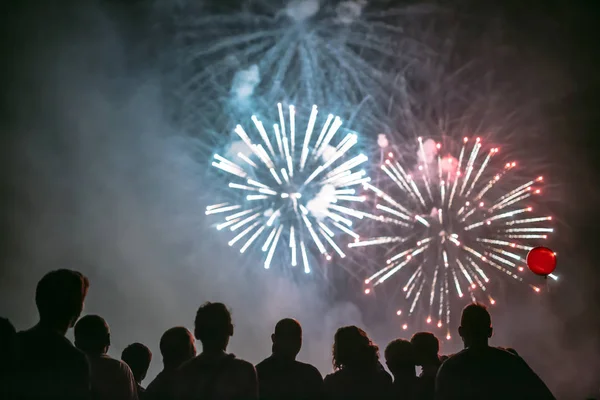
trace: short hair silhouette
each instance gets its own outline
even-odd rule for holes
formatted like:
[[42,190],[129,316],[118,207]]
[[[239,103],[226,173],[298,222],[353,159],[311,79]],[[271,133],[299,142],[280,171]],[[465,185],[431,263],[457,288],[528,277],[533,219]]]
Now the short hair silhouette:
[[86,315],[79,320],[75,326],[74,330],[75,342],[76,347],[87,353],[100,354],[104,353],[110,344],[110,331],[108,325],[104,319],[97,315]]
[[396,370],[411,366],[414,367],[416,363],[416,359],[415,350],[411,342],[403,339],[395,339],[388,344],[385,349],[384,354],[387,366],[392,372]]
[[233,335],[233,327],[231,313],[223,303],[216,303],[206,302],[197,310],[195,321],[195,337],[202,342],[203,346],[214,347],[212,346],[226,347],[228,343],[229,337]]
[[130,368],[137,383],[141,383],[145,378],[152,359],[152,353],[148,347],[138,342],[128,345],[122,352],[121,358]]
[[472,336],[487,336],[492,326],[492,318],[489,313],[486,306],[480,303],[472,303],[464,308],[460,320],[460,326]]
[[162,336],[160,340],[160,349],[164,364],[167,366],[177,366],[195,356],[196,352],[193,336],[187,328],[183,327],[174,327],[167,330]]
[[300,324],[296,319],[286,318],[281,320],[276,324],[274,334],[276,337],[287,338],[302,338],[302,329]]
[[414,347],[417,357],[419,365],[432,361],[436,361],[440,359],[438,358],[439,348],[439,341],[433,333],[427,332],[418,332],[412,336],[410,341]]
[[76,271],[65,269],[60,269],[47,273],[38,283],[36,289],[35,300],[41,321],[51,323],[68,323],[71,328],[83,310],[83,305],[89,286],[89,281],[85,276]]
[[346,326],[338,329],[334,337],[333,354],[333,363],[334,369],[339,369],[347,367],[354,368],[365,368],[376,366],[378,362],[379,354],[378,346],[374,344],[363,330],[355,326]]
[[464,308],[460,320],[460,325],[458,328],[458,332],[465,343],[465,346],[469,347],[478,343],[482,344],[486,344],[488,339],[492,336],[492,318],[486,307],[480,303],[472,303]]
[[286,357],[296,357],[300,350],[302,345],[302,329],[300,324],[296,319],[286,318],[281,320],[276,324],[274,332],[271,337],[273,344],[272,348],[273,353],[277,353]]

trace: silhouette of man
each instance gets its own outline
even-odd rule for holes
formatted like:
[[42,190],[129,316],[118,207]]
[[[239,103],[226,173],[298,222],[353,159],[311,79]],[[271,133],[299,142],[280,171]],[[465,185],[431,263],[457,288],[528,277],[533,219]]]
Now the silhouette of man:
[[416,357],[414,348],[410,341],[400,339],[396,339],[389,343],[385,350],[384,354],[387,366],[394,378],[393,389],[395,399],[413,399],[416,389],[417,380],[415,368],[416,364]]
[[520,356],[517,351],[513,348],[506,348],[505,350],[514,355],[518,357],[520,357]]
[[162,336],[160,342],[160,349],[163,360],[163,369],[148,386],[144,395],[144,400],[161,400],[168,399],[172,392],[174,381],[178,368],[185,362],[193,358],[196,354],[195,339],[189,330],[184,327],[175,327],[166,331]]
[[308,399],[317,399],[321,397],[323,379],[319,371],[312,365],[296,361],[296,357],[302,347],[302,328],[298,321],[288,318],[280,320],[276,325],[274,332],[271,336],[272,344],[272,355],[261,362],[256,367],[258,377],[260,398],[264,400],[287,399],[293,400]]
[[104,319],[96,315],[88,315],[81,318],[74,327],[75,345],[85,353],[90,364],[92,393],[94,400],[137,400],[137,392],[135,379],[128,365],[107,355],[110,344],[110,330]]
[[121,360],[129,366],[136,382],[137,393],[139,398],[145,390],[141,385],[142,382],[145,378],[152,359],[152,353],[148,347],[140,343],[133,343],[124,349],[121,355]]
[[16,394],[15,392],[14,381],[15,367],[18,363],[19,358],[17,333],[14,327],[8,319],[2,318],[0,316],[0,398],[10,400],[8,399],[13,399]]
[[258,398],[258,387],[256,371],[253,365],[246,361],[237,358],[232,354],[227,354],[226,350],[230,339],[234,332],[230,312],[224,304],[207,302],[198,309],[195,320],[195,337],[201,341],[203,349],[202,353],[182,365],[178,373],[175,386],[175,398],[184,400],[201,398],[205,400],[215,399],[222,400],[242,399],[249,400]]
[[36,289],[35,300],[39,315],[39,321],[33,328],[18,333],[21,360],[19,365],[16,383],[20,399],[88,399],[90,395],[90,370],[85,355],[73,346],[65,336],[66,332],[73,326],[81,314],[89,285],[87,278],[78,272],[65,269],[60,269],[48,273],[39,281]]
[[476,303],[466,306],[462,313],[461,324],[458,331],[464,343],[465,349],[451,357],[443,363],[439,370],[436,381],[436,399],[441,400],[459,399],[463,400],[478,399],[554,399],[552,394],[541,380],[529,367],[524,360],[504,350],[489,346],[488,341],[493,332],[490,315],[484,305]]
[[435,397],[435,381],[438,370],[441,364],[439,354],[439,341],[431,332],[419,332],[412,335],[411,342],[415,350],[417,365],[421,366],[422,370],[418,380],[416,398],[420,400],[433,400]]

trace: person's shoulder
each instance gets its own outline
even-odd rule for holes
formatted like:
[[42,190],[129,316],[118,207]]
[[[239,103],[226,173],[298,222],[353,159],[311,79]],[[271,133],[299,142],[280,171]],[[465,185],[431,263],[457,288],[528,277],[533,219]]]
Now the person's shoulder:
[[87,364],[87,358],[83,352],[74,346],[68,338],[59,334],[42,329],[36,326],[27,330],[18,332],[17,335],[18,340],[21,346],[25,349],[31,346],[36,349],[44,348],[42,349],[50,350],[50,353],[58,355],[64,361],[74,361]]
[[82,359],[87,359],[84,352],[77,348],[70,340],[65,337],[60,337],[58,341],[60,347],[63,351],[67,352],[75,358]]
[[251,371],[249,370],[255,371],[255,368],[253,364],[245,360],[234,357],[230,357],[232,358],[228,361],[230,363],[231,367],[239,370],[246,371]]
[[500,362],[513,363],[517,364],[521,362],[521,358],[501,348],[495,347],[490,346],[487,350],[488,357],[496,359]]
[[324,378],[324,380],[331,381],[332,379],[336,379],[336,375],[338,372],[339,371],[334,371],[334,372],[327,374]]
[[71,359],[75,361],[78,365],[83,366],[86,368],[89,368],[89,363],[88,359],[85,354],[85,353],[80,350],[73,345],[67,340],[67,342],[64,347],[65,352],[68,352]]
[[98,361],[109,368],[121,370],[123,373],[127,374],[131,374],[131,371],[129,366],[124,362],[120,360],[114,358],[107,355],[101,357]]
[[17,333],[17,338],[23,340],[29,338],[31,335],[31,329],[27,330],[25,330],[19,331]]
[[272,356],[269,356],[257,364],[256,365],[255,367],[257,371],[261,370],[268,369],[272,366],[273,362],[273,360]]
[[314,366],[308,363],[300,362],[301,361],[296,361],[297,368],[302,371],[308,375],[312,375],[316,376],[318,375],[320,379],[323,379],[321,374],[319,370]]
[[331,390],[335,391],[339,389],[347,386],[355,378],[349,372],[348,370],[344,369],[339,369],[329,374],[323,379],[323,385],[328,389],[326,390]]
[[199,355],[196,355],[196,356],[186,361],[177,368],[177,372],[179,373],[191,370],[191,369],[195,369],[201,362],[199,359]]
[[341,379],[342,379],[344,372],[342,369],[338,369],[338,370],[326,375],[323,382],[332,383],[339,381]]
[[164,370],[160,372],[159,372],[153,380],[147,385],[146,389],[146,393],[150,393],[154,392],[155,388],[160,386],[161,385],[163,380],[165,380],[165,372]]
[[503,365],[507,368],[513,369],[518,368],[529,368],[526,362],[521,357],[514,354],[502,348],[490,347],[489,349],[491,356],[496,360],[495,362]]
[[[23,345],[34,344],[38,345],[44,343],[48,342],[53,337],[38,327],[35,326],[27,330],[19,331],[17,334],[17,338]],[[65,340],[69,340],[65,338]]]
[[465,362],[465,361],[469,356],[468,349],[464,349],[448,357],[443,361],[440,367],[440,370],[449,371],[447,370],[451,369],[458,367]]
[[375,378],[380,385],[385,385],[390,384],[390,386],[393,382],[393,379],[391,375],[384,369],[382,367],[377,369],[375,372]]
[[383,369],[382,368],[379,372],[379,376],[383,379],[385,380],[389,380],[391,383],[393,380],[393,379],[390,373]]
[[518,358],[518,357],[506,350],[502,348],[490,346],[489,348],[488,346],[488,352],[499,357],[503,357],[509,359],[514,358],[514,359]]
[[124,371],[125,374],[133,376],[133,371],[132,373],[131,369],[128,364],[121,360],[116,359],[112,359],[115,360],[118,364],[120,369]]

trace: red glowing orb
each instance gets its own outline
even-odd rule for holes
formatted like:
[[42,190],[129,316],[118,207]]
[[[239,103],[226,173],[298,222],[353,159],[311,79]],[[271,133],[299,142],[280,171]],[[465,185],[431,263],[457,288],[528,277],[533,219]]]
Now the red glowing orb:
[[555,252],[548,248],[544,247],[535,247],[529,251],[526,261],[529,268],[534,274],[541,276],[546,276],[550,274],[555,270],[557,261]]

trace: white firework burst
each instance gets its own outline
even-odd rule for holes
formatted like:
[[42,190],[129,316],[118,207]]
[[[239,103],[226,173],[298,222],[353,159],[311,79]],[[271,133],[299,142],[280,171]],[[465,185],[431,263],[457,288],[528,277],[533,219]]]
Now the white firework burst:
[[[377,187],[369,182],[363,185],[377,196],[376,209],[380,211],[380,223],[394,223],[393,234],[350,243],[348,247],[375,246],[387,246],[389,256],[385,265],[365,280],[367,295],[375,287],[394,277],[395,284],[401,285],[407,306],[406,310],[398,309],[397,314],[407,319],[402,328],[408,329],[408,319],[414,315],[426,315],[425,320],[428,324],[435,320],[439,328],[450,323],[452,305],[456,302],[450,297],[469,298],[473,301],[484,298],[491,304],[497,303],[490,293],[492,280],[504,277],[523,282],[527,253],[536,241],[546,239],[554,229],[547,224],[552,220],[551,216],[525,216],[534,210],[528,202],[532,196],[542,193],[539,187],[543,180],[542,176],[513,186],[508,176],[516,166],[515,162],[506,163],[500,171],[492,172],[492,159],[498,152],[498,148],[483,149],[481,138],[471,140],[464,138],[458,159],[449,154],[442,157],[440,153],[443,144],[418,138],[417,168],[413,170],[390,153],[381,166],[389,185]],[[540,291],[539,286],[531,285],[536,292]],[[446,338],[451,339],[449,329]]]
[[206,99],[210,102],[226,99],[235,106],[248,106],[256,96],[271,102],[275,99],[301,99],[318,104],[332,104],[353,108],[366,101],[377,109],[377,99],[386,99],[393,85],[395,73],[422,56],[423,50],[419,42],[403,34],[405,24],[423,14],[431,14],[429,8],[392,9],[388,6],[383,7],[364,0],[328,1],[314,0],[264,1],[244,0],[229,6],[217,7],[207,6],[181,13],[175,22],[178,74],[182,79],[180,92],[186,107],[199,108],[199,99]]
[[251,117],[254,127],[250,134],[239,124],[234,130],[241,140],[236,144],[235,149],[228,158],[215,154],[212,165],[225,175],[219,176],[228,180],[225,198],[206,208],[206,215],[223,214],[223,221],[216,225],[217,229],[231,232],[230,246],[240,244],[240,252],[244,253],[252,248],[262,251],[264,258],[264,267],[268,269],[275,258],[277,264],[288,262],[293,267],[301,262],[307,274],[311,271],[309,255],[314,248],[329,260],[334,252],[342,258],[347,257],[337,242],[339,236],[345,235],[357,241],[359,237],[353,230],[353,220],[375,216],[355,210],[353,203],[363,202],[366,198],[356,195],[356,188],[371,181],[366,171],[357,169],[369,159],[363,154],[351,155],[358,141],[357,134],[350,132],[343,136],[338,134],[343,123],[339,117],[329,114],[319,130],[317,123],[318,111],[317,106],[313,106],[304,132],[297,132],[296,109],[291,105],[286,119],[283,105],[278,103],[279,119],[268,129],[255,115]]

